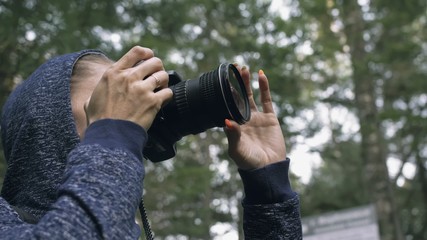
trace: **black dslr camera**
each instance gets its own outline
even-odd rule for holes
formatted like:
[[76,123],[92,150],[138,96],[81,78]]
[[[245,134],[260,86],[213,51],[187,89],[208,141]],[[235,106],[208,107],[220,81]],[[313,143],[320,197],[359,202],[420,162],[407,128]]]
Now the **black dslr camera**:
[[148,131],[148,141],[144,151],[144,157],[154,162],[158,162],[169,159],[175,156],[176,152],[176,142],[184,136],[191,134],[197,134],[205,131],[210,128],[217,127],[224,127],[224,119],[231,119],[242,125],[250,119],[250,110],[247,92],[241,76],[235,66],[228,63],[220,65],[217,69],[202,74],[197,78],[191,80],[183,81],[179,75],[173,71],[169,72],[169,87],[173,92],[173,99],[160,110]]

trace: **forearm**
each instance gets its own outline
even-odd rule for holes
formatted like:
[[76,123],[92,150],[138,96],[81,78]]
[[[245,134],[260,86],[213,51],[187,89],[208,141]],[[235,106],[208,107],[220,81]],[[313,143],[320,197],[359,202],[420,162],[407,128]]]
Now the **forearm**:
[[[132,126],[121,123],[104,122],[89,128],[81,145],[72,151],[69,155],[63,183],[58,190],[58,199],[47,213],[34,225],[16,221],[3,225],[2,236],[11,239],[111,239],[136,239],[140,233],[139,227],[135,223],[135,213],[142,194],[142,182],[144,175],[144,170],[141,158],[142,154],[140,149],[145,142],[145,131],[136,129]],[[129,131],[140,133],[132,136],[135,141],[123,142],[123,138],[129,139]]]
[[245,239],[301,239],[301,223],[299,209],[299,199],[296,193],[292,189],[288,177],[289,163],[289,159],[267,166],[266,167],[250,171],[239,171],[243,181],[245,190],[245,197],[242,204],[244,209],[244,219],[243,228],[244,226]]
[[243,204],[244,212],[244,222],[243,224],[245,239],[282,239],[291,240],[302,239],[302,233],[299,209],[299,199],[297,195],[295,197],[282,203],[250,205]]

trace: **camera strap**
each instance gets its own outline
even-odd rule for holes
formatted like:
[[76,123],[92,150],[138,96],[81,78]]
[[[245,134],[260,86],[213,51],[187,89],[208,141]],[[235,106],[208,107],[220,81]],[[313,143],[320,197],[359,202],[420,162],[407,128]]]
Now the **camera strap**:
[[147,240],[153,240],[154,238],[153,233],[151,229],[150,223],[149,223],[147,215],[144,204],[143,199],[142,197],[141,200],[139,204],[139,209],[143,226],[146,237]]

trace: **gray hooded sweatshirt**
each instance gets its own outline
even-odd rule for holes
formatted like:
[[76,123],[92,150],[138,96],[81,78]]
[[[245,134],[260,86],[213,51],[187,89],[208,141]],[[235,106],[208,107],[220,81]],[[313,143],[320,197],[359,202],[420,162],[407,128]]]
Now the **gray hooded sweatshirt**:
[[[142,193],[142,184],[144,176],[143,155],[142,151],[147,139],[146,131],[142,127],[127,121],[107,119],[97,121],[89,126],[82,141],[78,137],[71,109],[70,90],[70,81],[73,68],[78,59],[88,54],[103,54],[95,50],[86,50],[52,58],[41,66],[26,80],[13,91],[3,108],[1,123],[2,138],[7,165],[7,170],[0,198],[0,239],[138,239],[141,233],[139,226],[135,222],[135,216]],[[291,189],[288,178],[289,159],[285,161],[252,171],[240,171],[244,183],[246,196],[243,205],[245,210],[244,225],[246,239],[301,239],[301,227],[298,196]]]

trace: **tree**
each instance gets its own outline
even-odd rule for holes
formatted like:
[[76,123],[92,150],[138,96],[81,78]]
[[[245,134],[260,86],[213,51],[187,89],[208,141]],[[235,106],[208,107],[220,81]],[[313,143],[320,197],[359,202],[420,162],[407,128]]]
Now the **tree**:
[[366,50],[366,46],[363,37],[363,33],[367,31],[362,14],[361,6],[353,2],[347,2],[342,4],[344,31],[350,51],[350,57],[352,62],[354,89],[356,98],[355,105],[358,112],[359,119],[359,123],[361,127],[361,157],[365,162],[365,166],[364,171],[366,174],[365,180],[370,184],[373,197],[379,217],[382,235],[386,239],[403,239],[399,219],[397,215],[395,203],[386,163],[386,154],[383,147],[383,135],[376,102],[378,98],[376,92],[376,84],[375,79],[370,76],[368,65],[366,64],[369,60],[369,54]]
[[[271,77],[271,88],[279,89],[283,81],[288,82],[289,86],[285,88],[289,97],[283,102],[278,93],[276,97],[280,106],[293,99],[302,87],[297,84],[293,84],[290,78],[275,79],[281,75],[282,58],[292,51],[292,45],[277,48],[273,43],[278,42],[282,34],[277,24],[285,26],[279,19],[279,15],[269,14],[269,1],[199,1],[137,1],[127,2],[105,1],[101,2],[79,1],[57,2],[23,1],[13,1],[3,0],[0,6],[0,20],[9,24],[0,30],[0,48],[1,58],[9,60],[0,62],[0,75],[4,80],[1,87],[2,92],[0,104],[3,105],[5,98],[17,82],[23,81],[38,65],[53,56],[86,48],[98,48],[105,51],[112,59],[116,59],[135,44],[153,48],[156,55],[163,59],[167,69],[175,69],[187,79],[217,67],[220,62],[228,61],[263,68]],[[236,211],[241,195],[235,168],[230,167],[229,173],[231,177],[226,180],[219,180],[217,168],[208,166],[227,163],[226,157],[218,157],[210,152],[212,148],[222,149],[216,154],[223,154],[226,147],[224,136],[220,129],[214,129],[202,137],[192,136],[187,137],[180,142],[179,155],[171,162],[153,166],[149,164],[146,182],[147,192],[147,204],[149,214],[153,219],[155,230],[158,236],[177,235],[181,234],[198,238],[209,238],[211,226],[217,223],[229,223],[236,230],[240,215]],[[190,228],[195,222],[198,228]],[[281,116],[285,116],[285,111],[280,111]],[[229,206],[227,211],[223,206]]]
[[[337,72],[327,79],[320,79],[324,89],[332,89],[332,91],[321,93],[327,97],[320,100],[341,107],[346,107],[357,115],[360,132],[353,136],[354,142],[360,142],[360,162],[364,163],[359,174],[364,176],[365,185],[377,207],[381,227],[382,239],[403,239],[403,234],[417,238],[425,238],[426,228],[419,227],[425,216],[424,198],[420,196],[415,199],[411,198],[414,194],[407,196],[402,192],[422,190],[425,185],[425,160],[420,153],[426,149],[418,144],[425,142],[425,138],[418,134],[423,134],[426,124],[421,124],[420,120],[424,118],[420,112],[424,101],[418,90],[425,88],[425,68],[420,65],[421,61],[425,64],[425,51],[422,47],[426,39],[421,29],[425,28],[425,2],[415,1],[410,3],[383,1],[367,2],[335,1],[316,2],[299,0],[301,12],[311,17],[317,36],[311,40],[314,47],[314,55],[320,54],[328,58],[325,62],[331,62],[337,56],[344,56],[342,66],[347,60],[351,64],[346,68],[350,73]],[[393,180],[389,173],[386,163],[391,157],[401,159],[401,168],[411,162],[417,163],[417,176],[413,179],[406,179],[404,186],[396,184],[396,179],[403,176],[401,170]],[[315,180],[329,178],[323,173],[330,173],[337,164],[328,153],[334,151],[327,147],[322,149],[322,155],[330,158],[325,160],[320,170],[323,175],[316,175]],[[346,168],[342,168],[342,173],[336,170],[334,179],[348,173]],[[416,209],[417,214],[410,219],[410,209]],[[353,90],[353,94],[347,95],[345,86]],[[349,188],[364,190],[356,185],[349,185]],[[351,160],[347,166],[358,166]],[[335,150],[340,149],[339,145],[334,145]],[[418,227],[410,229],[415,222]],[[345,140],[339,144],[347,144]],[[348,157],[345,153],[345,158],[347,163]],[[410,197],[413,201],[408,205]],[[402,105],[406,111],[402,111]],[[337,190],[331,186],[330,189]]]
[[[0,105],[16,84],[22,81],[40,64],[52,56],[88,48],[97,48],[105,51],[113,59],[117,59],[132,46],[137,44],[153,48],[156,55],[163,59],[166,69],[175,69],[186,79],[197,77],[200,73],[212,70],[221,62],[228,61],[250,66],[254,76],[259,68],[263,69],[269,78],[276,109],[288,140],[289,151],[300,141],[326,131],[330,137],[326,143],[313,150],[321,154],[323,161],[308,185],[293,183],[301,193],[302,212],[305,216],[374,201],[378,207],[383,239],[400,239],[402,234],[417,239],[427,238],[427,208],[425,200],[427,196],[426,137],[426,81],[427,67],[425,1],[355,1],[331,0],[325,1],[295,0],[283,1],[282,9],[272,9],[272,1],[253,0],[245,1],[194,0],[166,1],[77,1],[55,2],[2,0],[0,4],[0,21],[4,23],[0,29]],[[148,213],[157,236],[162,237],[179,235],[197,238],[209,238],[215,235],[209,232],[216,223],[228,224],[233,231],[239,232],[241,187],[236,169],[229,161],[226,152],[227,146],[222,131],[219,127],[197,136],[187,136],[179,142],[177,158],[160,164],[147,163],[147,176],[145,182]],[[399,159],[400,167],[395,175],[391,176],[386,164],[390,158]],[[416,172],[413,177],[405,176],[404,169],[408,166],[415,166]],[[329,120],[322,120],[324,109],[328,109]],[[348,112],[349,119],[335,112]],[[287,10],[288,15],[281,15],[280,11]]]

